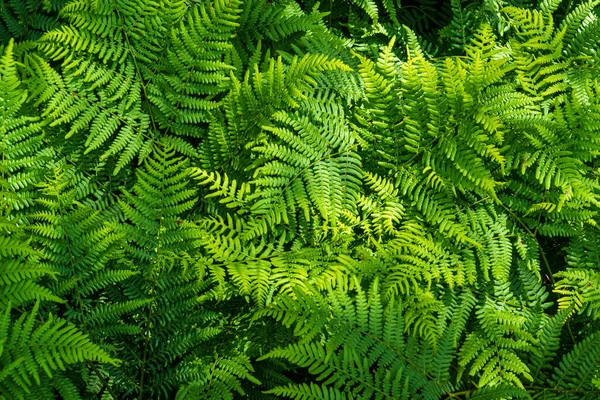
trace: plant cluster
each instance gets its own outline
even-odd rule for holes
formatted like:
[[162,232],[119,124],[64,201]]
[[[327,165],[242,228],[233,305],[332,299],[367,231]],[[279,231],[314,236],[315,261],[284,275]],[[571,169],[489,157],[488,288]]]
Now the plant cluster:
[[457,399],[598,399],[600,393],[600,1],[544,0],[342,0],[317,2],[309,0],[0,0],[0,399]]

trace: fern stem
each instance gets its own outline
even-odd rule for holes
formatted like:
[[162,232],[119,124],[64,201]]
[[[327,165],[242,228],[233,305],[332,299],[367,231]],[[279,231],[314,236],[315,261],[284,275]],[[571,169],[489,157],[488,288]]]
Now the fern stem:
[[210,370],[210,375],[207,380],[207,384],[205,386],[203,391],[207,391],[210,392],[209,387],[213,380],[215,371],[216,370],[219,358],[218,354],[215,354],[215,359],[212,365],[211,372]]
[[532,237],[536,242],[540,251],[541,256],[544,264],[551,280],[552,284],[556,283],[555,282],[551,268],[542,247],[537,239],[536,232],[532,232],[528,225],[523,222],[514,212],[504,205],[505,204],[500,203],[503,208],[526,230],[530,237]]
[[[147,360],[147,352],[150,340],[150,333],[148,328],[146,332],[145,344],[144,345],[142,361],[141,369],[141,373],[139,387],[139,395],[138,399],[141,400],[143,399],[144,384],[146,364]],[[149,307],[149,311],[147,319],[147,326],[149,325],[149,321],[152,316],[152,307]]]
[[88,364],[96,375],[100,380],[102,383],[102,389],[106,389],[109,393],[113,400],[118,400],[119,398],[112,388],[109,384],[105,377],[99,372],[96,366],[92,361],[88,361]]
[[[138,400],[142,400],[143,398],[144,387],[145,373],[148,353],[148,349],[150,341],[151,333],[150,333],[152,314],[152,302],[148,306],[148,313],[146,319],[146,325],[145,340],[142,359],[140,380],[139,385],[139,393]],[[157,284],[157,279],[154,279],[154,285],[152,291],[152,296],[155,293]],[[164,200],[162,203],[161,215],[164,208]]]
[[466,396],[470,394],[477,389],[474,389],[470,390],[466,390],[458,392],[450,393],[446,399],[455,398],[461,396]]
[[[148,353],[148,349],[150,341],[151,335],[150,331],[151,327],[152,311],[152,302],[148,306],[148,313],[146,319],[146,324],[145,341],[143,351],[140,380],[139,385],[139,393],[138,400],[142,400],[143,398],[144,387],[145,373]],[[151,293],[154,295],[157,285],[157,279],[155,279],[153,288]],[[161,215],[164,208],[164,200],[162,203]]]

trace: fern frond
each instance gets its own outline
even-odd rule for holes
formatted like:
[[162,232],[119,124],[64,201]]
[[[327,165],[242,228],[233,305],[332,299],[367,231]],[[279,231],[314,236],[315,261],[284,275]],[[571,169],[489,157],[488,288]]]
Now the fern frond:
[[12,366],[10,373],[4,377],[4,381],[0,381],[0,391],[5,392],[12,386],[20,386],[26,393],[29,385],[40,384],[40,376],[44,374],[52,378],[54,370],[64,370],[66,365],[86,360],[117,364],[117,360],[113,359],[99,347],[91,342],[87,336],[82,333],[73,325],[68,323],[64,320],[55,318],[50,314],[47,319],[40,324],[36,324],[35,320],[38,314],[39,302],[36,302],[30,314],[24,314],[7,330],[6,326],[10,318],[10,305],[3,314],[3,330],[6,335],[3,341],[2,364]]

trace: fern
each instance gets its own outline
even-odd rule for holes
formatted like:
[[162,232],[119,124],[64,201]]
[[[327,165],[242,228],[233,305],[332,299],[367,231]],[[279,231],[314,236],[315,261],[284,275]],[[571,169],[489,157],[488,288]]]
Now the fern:
[[19,210],[32,205],[35,197],[34,185],[40,181],[45,151],[42,150],[43,141],[42,126],[38,117],[34,116],[31,111],[26,109],[27,91],[23,86],[17,70],[17,63],[14,58],[14,41],[11,40],[5,50],[0,62],[1,66],[0,81],[0,134],[2,138],[1,150],[2,160],[0,165],[1,181],[1,190],[5,206],[11,209]]
[[3,372],[3,382],[0,382],[0,392],[24,399],[23,393],[29,392],[28,387],[34,384],[40,385],[42,381],[40,375],[44,374],[52,378],[52,370],[64,370],[66,365],[88,360],[117,363],[112,358],[91,341],[74,326],[61,319],[56,319],[50,314],[47,319],[40,324],[35,324],[35,319],[40,304],[36,302],[29,315],[24,314],[11,325],[10,315],[11,307],[7,307],[2,317],[1,330],[3,334],[3,365],[7,366]]
[[[111,292],[117,302],[112,308],[98,310],[93,318],[104,326],[103,313],[109,316],[124,313],[125,321],[130,320],[133,326],[138,327],[138,332],[124,330],[122,341],[128,344],[122,356],[128,361],[124,368],[111,371],[115,380],[114,386],[122,393],[133,393],[141,397],[145,393],[158,398],[169,397],[180,384],[199,381],[203,375],[202,369],[193,365],[193,359],[188,362],[180,361],[205,341],[217,335],[221,330],[218,324],[210,323],[219,317],[219,313],[195,308],[197,293],[207,286],[202,282],[203,275],[193,267],[190,251],[197,236],[193,223],[180,219],[183,212],[193,207],[195,191],[188,186],[187,160],[173,157],[173,148],[156,145],[152,153],[145,161],[145,168],[137,171],[138,181],[131,192],[126,192],[120,206],[127,222],[117,228],[128,239],[124,250],[129,257],[131,267],[136,273],[123,288]],[[134,389],[127,382],[139,379],[140,386]],[[159,366],[169,362],[170,367],[165,369]]]
[[[331,310],[315,308],[327,304],[322,300],[316,301],[309,297],[302,297],[301,308],[291,309],[275,305],[259,314],[283,318],[285,325],[294,325],[294,334],[303,339],[286,347],[273,350],[262,358],[280,357],[305,368],[323,382],[322,386],[301,384],[271,389],[272,393],[292,398],[313,398],[320,393],[327,393],[335,398],[343,398],[347,394],[368,398],[402,398],[416,396],[435,398],[452,390],[448,371],[453,355],[452,350],[456,344],[451,340],[465,328],[460,319],[446,327],[437,346],[433,347],[412,336],[405,339],[402,333],[405,329],[402,306],[391,303],[384,307],[381,302],[377,280],[366,294],[356,285],[356,297],[352,298],[342,291],[330,292],[327,297],[332,306]],[[320,310],[314,318],[324,318],[324,326],[316,331],[314,322],[301,317],[305,309]],[[421,360],[431,360],[431,364],[422,364]],[[466,302],[467,311],[474,304]],[[318,344],[324,340],[324,348]]]
[[17,1],[3,0],[0,4],[0,44],[6,44],[12,38],[25,41],[38,39],[45,32],[57,28],[60,24],[57,18],[57,14],[66,3],[66,0],[55,0],[39,2],[33,1]]
[[430,0],[267,1],[209,0],[184,1],[0,0],[0,397],[9,399],[170,398],[251,399],[417,399],[599,398],[599,208],[600,102],[598,1],[504,0],[434,2]]

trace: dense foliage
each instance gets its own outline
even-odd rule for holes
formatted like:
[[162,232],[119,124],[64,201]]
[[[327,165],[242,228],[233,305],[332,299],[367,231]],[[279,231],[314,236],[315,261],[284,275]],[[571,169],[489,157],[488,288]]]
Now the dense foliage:
[[451,399],[598,399],[600,393],[600,1],[544,0],[338,0],[326,2],[283,0],[0,0],[0,399]]

